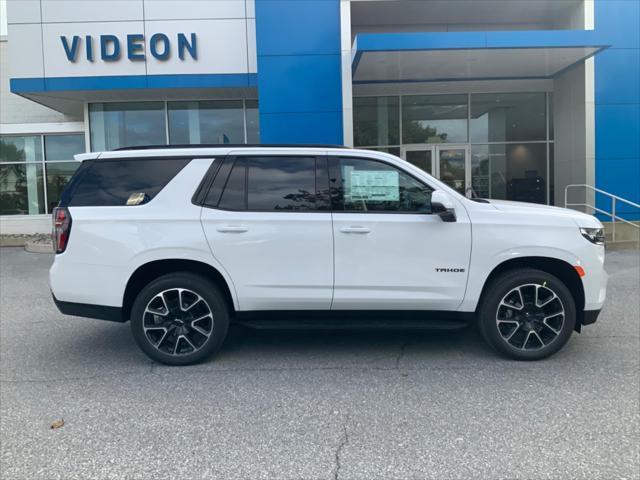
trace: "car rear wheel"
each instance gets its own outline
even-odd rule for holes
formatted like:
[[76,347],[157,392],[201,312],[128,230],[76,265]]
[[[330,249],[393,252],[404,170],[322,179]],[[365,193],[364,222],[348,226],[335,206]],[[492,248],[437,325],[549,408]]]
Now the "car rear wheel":
[[519,360],[539,360],[554,354],[564,346],[573,332],[576,320],[575,302],[570,291],[558,278],[546,272],[533,269],[527,269],[507,272],[494,280],[488,286],[479,311],[479,327],[484,338],[495,349],[508,357]]
[[203,277],[185,272],[165,275],[154,280],[141,291],[134,302],[131,313],[131,327],[134,338],[139,347],[153,360],[169,365],[186,365],[199,362],[209,357],[219,350],[226,336],[229,322],[229,313],[225,299],[215,285]]

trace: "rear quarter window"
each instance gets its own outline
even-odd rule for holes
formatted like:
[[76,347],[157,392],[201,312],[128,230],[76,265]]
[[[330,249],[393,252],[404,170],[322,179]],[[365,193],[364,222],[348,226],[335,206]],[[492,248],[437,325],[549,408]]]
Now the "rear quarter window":
[[116,159],[93,161],[89,167],[85,168],[69,195],[68,206],[125,206],[130,196],[136,193],[143,193],[151,200],[189,163],[191,159]]

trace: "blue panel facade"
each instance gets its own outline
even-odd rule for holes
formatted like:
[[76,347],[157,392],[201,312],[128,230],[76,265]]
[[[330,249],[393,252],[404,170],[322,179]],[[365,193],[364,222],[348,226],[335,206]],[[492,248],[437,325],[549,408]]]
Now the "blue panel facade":
[[320,143],[343,144],[340,36],[340,11],[339,0],[256,0],[256,26],[261,142],[266,143]]
[[117,90],[137,89],[170,88],[248,88],[257,86],[257,74],[175,74],[173,75],[141,75],[105,76],[61,77],[47,78],[19,78],[10,80],[10,88],[13,93],[22,93],[70,91]]
[[[611,44],[610,48],[595,56],[595,97],[596,187],[640,203],[640,0],[595,0],[595,28],[600,38]],[[610,201],[600,198],[598,207],[609,208]],[[632,211],[620,206],[619,212]]]

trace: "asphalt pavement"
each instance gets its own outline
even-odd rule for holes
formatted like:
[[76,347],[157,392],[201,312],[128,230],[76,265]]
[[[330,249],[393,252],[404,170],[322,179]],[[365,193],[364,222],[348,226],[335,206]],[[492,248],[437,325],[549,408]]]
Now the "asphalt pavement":
[[[259,332],[234,328],[221,354],[204,365],[175,368],[154,364],[136,348],[127,325],[62,316],[48,295],[47,274],[52,255],[27,253],[18,248],[0,248],[0,479],[12,479],[288,479],[640,479],[640,264],[638,250],[608,253],[609,293],[606,307],[596,324],[573,336],[562,351],[546,361],[527,363],[505,360],[486,347],[474,329],[452,332],[312,332]],[[51,423],[64,418],[63,427],[51,430]]]

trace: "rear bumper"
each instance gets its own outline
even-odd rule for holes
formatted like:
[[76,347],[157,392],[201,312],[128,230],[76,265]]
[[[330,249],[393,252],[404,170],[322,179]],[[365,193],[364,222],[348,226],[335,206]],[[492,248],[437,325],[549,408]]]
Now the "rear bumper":
[[122,323],[126,321],[123,317],[121,308],[117,307],[97,305],[60,301],[52,293],[52,297],[55,304],[59,311],[64,314],[88,318],[104,320]]
[[596,309],[598,310],[588,310],[583,312],[582,326],[583,325],[588,325],[592,324],[596,322],[599,315],[601,313],[601,309]]

